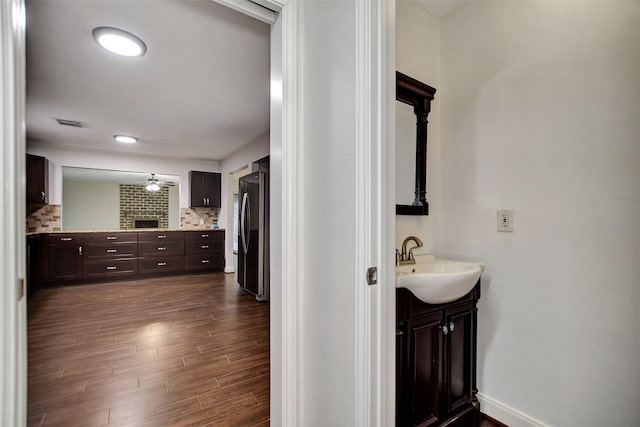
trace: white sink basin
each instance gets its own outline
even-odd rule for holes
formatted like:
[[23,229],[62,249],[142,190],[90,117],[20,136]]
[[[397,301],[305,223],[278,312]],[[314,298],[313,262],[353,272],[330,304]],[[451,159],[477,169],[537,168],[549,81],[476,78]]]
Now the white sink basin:
[[427,259],[414,264],[404,265],[396,267],[396,287],[409,289],[420,301],[432,304],[446,303],[460,298],[472,290],[481,275],[481,265],[472,263],[437,259]]

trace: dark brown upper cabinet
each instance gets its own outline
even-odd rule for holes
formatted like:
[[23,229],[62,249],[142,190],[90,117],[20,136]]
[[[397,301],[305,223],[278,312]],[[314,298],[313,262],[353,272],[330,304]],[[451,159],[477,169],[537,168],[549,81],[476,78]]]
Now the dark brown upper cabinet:
[[[408,120],[415,119],[415,151],[410,137],[405,140],[396,140],[398,162],[403,162],[397,165],[397,176],[399,171],[414,169],[415,177],[413,184],[402,184],[402,188],[396,188],[396,192],[408,195],[406,200],[399,193],[396,207],[396,215],[428,215],[429,207],[426,197],[427,153],[427,134],[428,116],[436,89],[402,73],[396,71],[397,126],[405,126],[411,129],[398,129],[412,135],[412,126],[407,121],[398,117],[402,110],[412,109],[413,117]],[[398,152],[403,148],[406,153],[415,152],[415,161],[411,155],[402,158]],[[413,201],[409,200],[413,192]]]
[[48,162],[46,158],[39,156],[28,154],[26,156],[26,200],[27,204],[41,204],[43,205],[48,203]]
[[217,173],[194,171],[189,171],[190,191],[190,207],[221,207],[221,174]]

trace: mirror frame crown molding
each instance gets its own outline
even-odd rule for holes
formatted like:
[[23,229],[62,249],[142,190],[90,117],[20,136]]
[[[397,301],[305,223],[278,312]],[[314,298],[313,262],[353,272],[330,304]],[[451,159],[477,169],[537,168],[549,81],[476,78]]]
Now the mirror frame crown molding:
[[431,102],[434,98],[436,89],[396,70],[396,100],[412,106],[416,117],[416,141],[415,176],[415,197],[412,205],[396,204],[396,215],[428,215],[429,207],[426,197],[427,151],[427,133],[428,117],[431,107]]

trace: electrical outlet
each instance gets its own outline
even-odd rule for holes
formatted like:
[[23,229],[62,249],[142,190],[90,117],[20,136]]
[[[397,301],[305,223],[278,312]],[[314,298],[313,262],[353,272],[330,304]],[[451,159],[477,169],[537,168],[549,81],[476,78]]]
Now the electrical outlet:
[[199,222],[200,225],[204,225],[205,222],[204,219],[200,219]]
[[497,232],[514,232],[514,209],[501,209],[497,211]]

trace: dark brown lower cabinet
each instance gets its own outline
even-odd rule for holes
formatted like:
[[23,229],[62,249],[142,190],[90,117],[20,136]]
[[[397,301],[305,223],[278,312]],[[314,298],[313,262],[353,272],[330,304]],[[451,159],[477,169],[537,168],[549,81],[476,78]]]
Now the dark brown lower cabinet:
[[469,294],[459,300],[445,304],[433,305],[422,302],[406,289],[397,289],[396,366],[396,426],[444,426],[475,427],[479,426],[479,406],[476,396],[476,358],[477,312],[476,303],[480,296],[480,281]]
[[28,280],[28,292],[32,292],[41,284],[71,283],[83,280],[105,280],[123,278],[133,278],[139,275],[152,275],[169,273],[176,274],[187,272],[224,270],[224,248],[225,230],[185,231],[160,231],[66,232],[31,235],[27,236]]
[[46,279],[49,281],[65,281],[82,279],[84,270],[83,241],[83,234],[60,234],[50,235],[47,237],[48,259],[48,273]]

